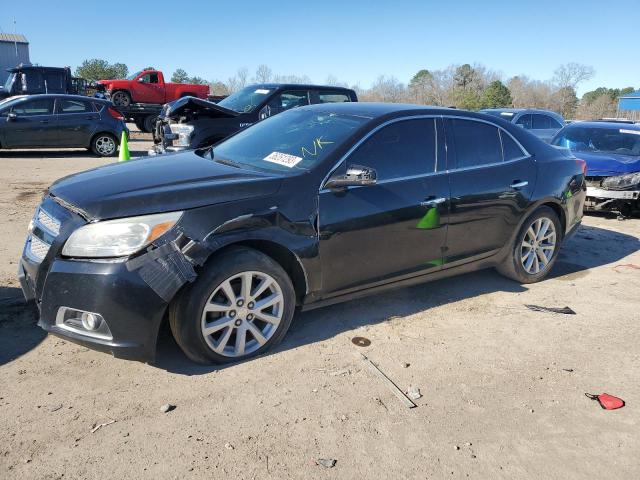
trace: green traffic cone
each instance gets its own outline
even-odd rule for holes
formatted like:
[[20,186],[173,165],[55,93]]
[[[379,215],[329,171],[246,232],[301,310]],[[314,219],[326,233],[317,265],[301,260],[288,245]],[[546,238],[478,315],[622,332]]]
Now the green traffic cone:
[[122,133],[120,145],[119,156],[119,162],[122,162],[130,160],[130,154],[128,146],[128,141],[127,136],[125,131],[122,132]]

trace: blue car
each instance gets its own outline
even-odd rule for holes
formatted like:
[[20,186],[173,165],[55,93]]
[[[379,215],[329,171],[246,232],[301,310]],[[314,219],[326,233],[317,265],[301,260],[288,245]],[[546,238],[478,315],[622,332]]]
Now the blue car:
[[586,208],[596,210],[611,210],[627,217],[640,208],[640,125],[631,123],[599,121],[579,122],[568,125],[557,134],[552,141],[552,145],[567,148],[577,157],[585,161],[587,166],[587,195]]
[[536,109],[498,108],[480,110],[480,112],[504,119],[521,127],[528,131],[547,143],[549,143],[558,131],[565,126],[565,121],[562,116],[555,112],[547,110]]
[[59,148],[88,148],[96,155],[106,157],[116,155],[120,138],[123,131],[128,133],[122,114],[115,109],[110,101],[82,96],[58,94],[34,95],[12,97],[0,102],[0,149]]

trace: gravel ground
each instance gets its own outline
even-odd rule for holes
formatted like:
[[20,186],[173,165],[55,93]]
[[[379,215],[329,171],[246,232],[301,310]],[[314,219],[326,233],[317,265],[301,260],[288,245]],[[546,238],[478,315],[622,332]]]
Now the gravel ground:
[[[520,286],[489,270],[396,291],[298,315],[284,343],[272,354],[225,368],[190,365],[166,331],[160,340],[157,365],[123,361],[45,334],[36,325],[35,309],[22,303],[15,273],[29,219],[46,186],[58,177],[107,163],[82,151],[0,152],[0,228],[6,233],[0,251],[0,479],[223,478],[477,478],[639,478],[640,423],[640,268],[640,221],[589,215],[577,235],[566,243],[551,278],[539,284]],[[364,363],[363,353],[403,390],[417,386],[422,394],[413,409],[406,408]],[[627,400],[626,408],[606,412],[583,393],[611,393]],[[524,304],[573,308],[576,316],[529,311]],[[140,135],[130,145],[133,155],[145,153],[151,142]],[[357,335],[372,340],[369,347],[356,347],[350,340]],[[160,407],[174,404],[176,408],[164,414]]]

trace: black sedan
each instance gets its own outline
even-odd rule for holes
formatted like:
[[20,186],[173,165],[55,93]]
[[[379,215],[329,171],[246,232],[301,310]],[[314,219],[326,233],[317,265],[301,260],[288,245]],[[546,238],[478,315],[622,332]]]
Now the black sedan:
[[37,301],[41,314],[39,325],[45,330],[117,356],[148,361],[154,359],[157,333],[166,313],[177,343],[192,360],[203,363],[236,361],[266,352],[283,338],[298,306],[303,310],[491,266],[520,283],[541,281],[553,267],[562,243],[580,224],[585,196],[584,163],[502,119],[470,112],[405,105],[344,103],[302,107],[277,115],[233,136],[216,147],[107,166],[74,175],[55,182],[34,215],[20,265],[20,281],[26,297]]
[[117,154],[118,145],[123,131],[127,131],[122,115],[113,108],[110,101],[74,95],[65,95],[44,94],[13,97],[0,102],[0,149],[55,148],[89,148],[96,156],[113,156]]

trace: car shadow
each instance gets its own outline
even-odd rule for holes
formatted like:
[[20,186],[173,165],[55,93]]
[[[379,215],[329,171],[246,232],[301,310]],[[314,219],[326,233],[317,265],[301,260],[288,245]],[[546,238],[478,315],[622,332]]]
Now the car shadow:
[[47,336],[46,332],[36,325],[38,318],[38,311],[35,304],[25,302],[20,288],[0,286],[0,365],[10,362],[35,348]]
[[[268,355],[276,355],[280,352],[321,341],[366,325],[374,325],[391,319],[426,311],[434,307],[499,291],[516,293],[526,291],[527,287],[505,278],[492,269],[488,269],[406,288],[399,289],[307,312],[298,313],[284,341]],[[640,242],[636,237],[597,227],[582,226],[578,232],[566,242],[550,275],[547,280],[572,281],[589,274],[589,269],[614,263],[639,250]],[[166,328],[159,339],[155,367],[183,375],[199,375],[231,367],[236,364],[212,366],[197,365],[186,358]]]

